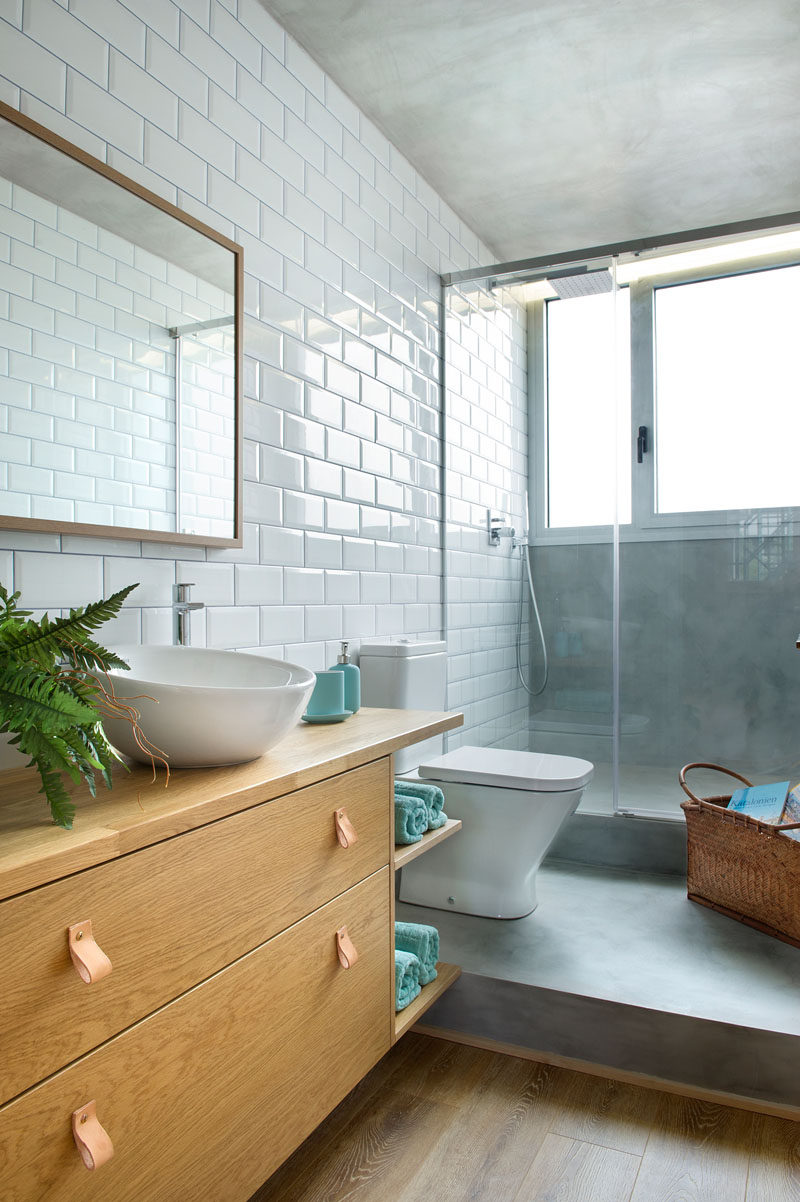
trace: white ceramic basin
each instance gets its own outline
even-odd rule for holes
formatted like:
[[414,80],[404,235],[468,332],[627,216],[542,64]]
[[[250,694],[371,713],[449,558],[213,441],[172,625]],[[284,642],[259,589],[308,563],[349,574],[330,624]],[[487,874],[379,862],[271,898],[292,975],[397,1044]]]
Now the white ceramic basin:
[[[108,673],[117,698],[130,701],[141,712],[139,723],[148,740],[165,754],[171,767],[229,765],[256,759],[278,744],[299,720],[315,684],[315,673],[296,665],[256,655],[194,647],[124,645],[112,649],[130,665],[131,671],[113,670]],[[121,753],[149,764],[149,757],[137,746],[129,724],[120,718],[103,721],[108,738]]]

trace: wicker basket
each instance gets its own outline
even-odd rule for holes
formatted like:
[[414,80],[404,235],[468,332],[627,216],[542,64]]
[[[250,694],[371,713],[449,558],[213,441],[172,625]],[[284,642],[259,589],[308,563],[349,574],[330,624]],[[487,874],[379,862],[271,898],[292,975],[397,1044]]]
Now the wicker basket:
[[689,770],[701,768],[719,771],[750,787],[751,781],[717,764],[693,763],[682,768],[679,777],[681,787],[691,800],[682,803],[687,825],[688,862],[687,882],[688,898],[800,948],[800,843],[778,832],[800,827],[798,823],[775,826],[726,808],[732,794],[698,798],[685,783]]

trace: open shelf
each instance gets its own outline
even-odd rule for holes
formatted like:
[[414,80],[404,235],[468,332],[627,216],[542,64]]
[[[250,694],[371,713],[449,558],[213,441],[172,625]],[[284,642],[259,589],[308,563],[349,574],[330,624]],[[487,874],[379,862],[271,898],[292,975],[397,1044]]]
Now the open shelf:
[[400,868],[427,851],[433,846],[452,835],[461,829],[462,823],[460,819],[448,819],[444,826],[438,829],[426,832],[418,842],[408,845],[395,845],[394,856],[394,869]]
[[395,1034],[395,1041],[403,1035],[455,981],[461,974],[461,967],[440,962],[437,965],[437,978],[429,984],[423,987],[417,998],[406,1008],[395,1014],[394,1028]]

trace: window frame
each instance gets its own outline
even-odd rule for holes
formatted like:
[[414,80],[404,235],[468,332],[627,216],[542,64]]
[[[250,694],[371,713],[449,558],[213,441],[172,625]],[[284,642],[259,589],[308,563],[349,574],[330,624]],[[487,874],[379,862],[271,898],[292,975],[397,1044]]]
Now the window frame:
[[[732,263],[656,275],[621,286],[630,288],[631,356],[631,400],[629,458],[631,477],[631,522],[591,526],[551,527],[545,524],[548,506],[547,307],[549,300],[537,300],[528,305],[529,391],[529,466],[531,482],[533,521],[530,526],[536,543],[547,544],[605,543],[613,540],[617,531],[620,542],[730,538],[735,529],[750,526],[754,515],[780,512],[794,534],[800,534],[800,506],[751,508],[711,511],[688,511],[664,514],[655,512],[657,463],[655,373],[655,294],[658,289],[800,265],[800,251],[753,258]],[[638,426],[647,426],[649,446],[641,464],[635,462]]]

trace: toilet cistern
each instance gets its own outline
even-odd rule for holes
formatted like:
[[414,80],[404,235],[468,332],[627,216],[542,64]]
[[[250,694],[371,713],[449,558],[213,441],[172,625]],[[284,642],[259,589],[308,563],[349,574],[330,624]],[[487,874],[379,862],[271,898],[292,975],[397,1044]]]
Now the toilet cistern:
[[193,582],[174,584],[172,591],[173,599],[172,603],[173,619],[173,644],[177,646],[190,646],[190,625],[188,615],[192,611],[204,608],[203,602],[189,600],[189,590],[194,586]]

